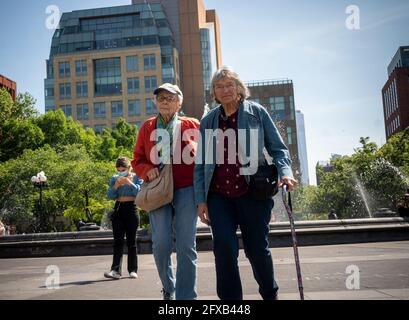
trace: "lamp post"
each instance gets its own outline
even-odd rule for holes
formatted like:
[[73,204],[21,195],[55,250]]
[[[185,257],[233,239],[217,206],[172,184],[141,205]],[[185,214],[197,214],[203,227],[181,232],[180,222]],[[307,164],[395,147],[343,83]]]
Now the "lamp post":
[[40,192],[40,230],[43,231],[45,219],[45,215],[43,211],[43,196],[42,194],[43,188],[47,187],[47,177],[46,177],[44,172],[42,170],[41,172],[31,178],[31,181],[35,187],[38,187]]

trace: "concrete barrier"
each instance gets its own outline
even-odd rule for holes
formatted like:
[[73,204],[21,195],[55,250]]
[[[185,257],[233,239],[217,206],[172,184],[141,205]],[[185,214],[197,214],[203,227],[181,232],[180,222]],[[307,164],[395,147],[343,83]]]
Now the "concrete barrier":
[[[395,241],[409,240],[409,219],[397,217],[396,218],[358,219],[319,221],[302,221],[296,222],[296,228],[299,246],[324,245],[372,242]],[[0,258],[54,257],[65,256],[110,255],[113,251],[113,240],[111,231],[86,231],[78,232],[19,235],[0,237]],[[270,247],[286,247],[292,245],[290,228],[288,222],[272,223],[270,227],[269,240]],[[212,239],[210,229],[206,227],[199,227],[197,233],[197,250],[202,251],[212,250]],[[145,230],[139,230],[137,234],[137,245],[139,254],[148,254],[152,253],[151,235]],[[238,231],[240,247],[243,248],[240,231]]]

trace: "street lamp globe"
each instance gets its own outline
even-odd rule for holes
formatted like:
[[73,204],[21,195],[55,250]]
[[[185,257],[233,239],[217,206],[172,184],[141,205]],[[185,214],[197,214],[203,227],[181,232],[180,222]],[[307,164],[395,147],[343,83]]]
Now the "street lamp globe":
[[41,171],[41,172],[31,178],[31,181],[35,187],[39,188],[40,194],[40,200],[39,198],[40,206],[40,230],[44,230],[46,226],[46,217],[44,212],[43,203],[43,188],[47,188],[47,178],[45,175],[44,171]]

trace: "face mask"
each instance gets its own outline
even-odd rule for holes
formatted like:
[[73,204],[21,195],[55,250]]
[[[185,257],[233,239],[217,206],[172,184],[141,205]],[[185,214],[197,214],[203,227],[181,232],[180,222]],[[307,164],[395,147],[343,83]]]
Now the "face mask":
[[128,171],[123,171],[125,172],[117,172],[117,176],[122,177],[127,177],[129,173]]

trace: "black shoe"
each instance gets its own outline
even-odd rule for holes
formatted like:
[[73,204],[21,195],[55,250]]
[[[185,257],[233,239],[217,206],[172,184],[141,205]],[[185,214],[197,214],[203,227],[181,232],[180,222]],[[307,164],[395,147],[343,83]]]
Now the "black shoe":
[[171,294],[167,292],[163,289],[161,290],[163,291],[161,291],[163,295],[163,300],[175,300],[175,298],[174,293]]

